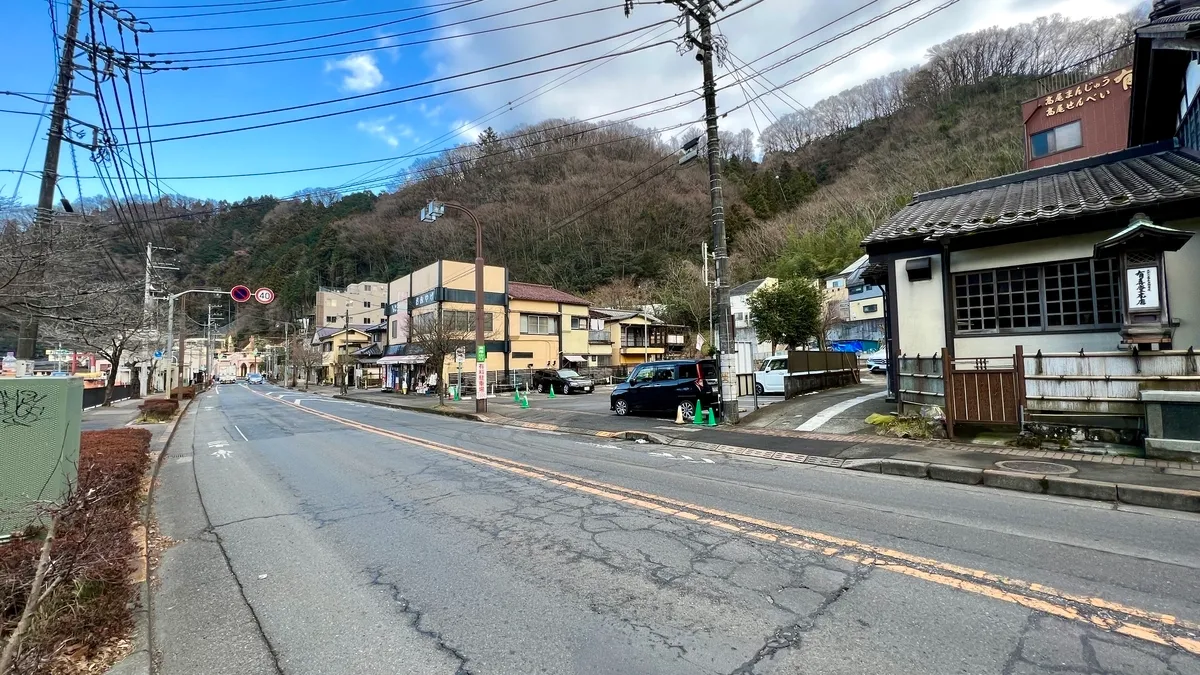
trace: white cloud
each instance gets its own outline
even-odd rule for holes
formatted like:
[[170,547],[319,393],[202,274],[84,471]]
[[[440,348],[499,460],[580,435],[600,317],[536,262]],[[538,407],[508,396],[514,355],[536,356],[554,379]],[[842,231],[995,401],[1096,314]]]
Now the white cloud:
[[[589,118],[678,92],[699,90],[701,72],[692,52],[678,55],[671,44],[608,61],[473,90],[443,100],[467,120],[497,108],[509,108],[509,112],[489,123],[499,130],[551,118]],[[920,63],[929,48],[958,34],[993,26],[1009,26],[1056,12],[1073,19],[1111,16],[1131,9],[1138,0],[965,0],[786,88],[787,93],[807,106],[878,75]],[[677,13],[664,5],[637,5],[629,19],[619,9],[524,29],[443,41],[430,46],[423,55],[431,71],[438,75],[469,71],[581,43],[674,17]],[[718,24],[736,58],[750,61],[849,11],[851,4],[826,0],[768,0]],[[664,25],[643,32],[559,55],[443,83],[442,90],[492,80],[679,37],[683,29]],[[772,71],[764,76],[777,86],[933,8],[933,0],[903,10]],[[884,0],[754,64],[759,70],[901,4],[901,0]],[[637,125],[664,128],[699,119],[704,111],[699,101],[634,121]],[[733,86],[718,93],[718,107],[725,112],[745,102],[741,87]],[[731,113],[721,124],[732,129],[753,128],[749,105]],[[563,11],[553,6],[520,12],[521,21],[551,17]],[[770,95],[761,100],[774,116],[792,111],[778,98]],[[513,16],[473,23],[473,31],[514,22]],[[524,5],[525,0],[493,0],[497,11]],[[520,104],[524,94],[545,85],[546,90],[530,102]],[[616,118],[660,108],[661,104],[611,116]],[[459,130],[461,139],[473,141],[479,130]],[[443,28],[442,36],[462,31],[460,27]],[[759,113],[758,125],[768,124]],[[758,92],[768,86],[757,81]]]
[[395,45],[399,44],[399,39],[392,35],[387,35],[376,33],[377,37],[376,47],[389,57],[390,61],[394,63],[400,60],[400,49]]
[[325,72],[344,71],[341,87],[347,91],[359,93],[370,92],[380,87],[384,81],[384,77],[377,64],[375,57],[370,54],[353,54],[342,59],[327,62],[325,66]]
[[358,130],[380,139],[393,148],[398,147],[402,139],[409,139],[417,142],[413,129],[402,123],[395,123],[395,116],[389,116],[385,118],[359,121],[356,126]]
[[460,142],[472,143],[476,141],[480,131],[468,120],[457,120],[448,127],[448,131],[455,134]]

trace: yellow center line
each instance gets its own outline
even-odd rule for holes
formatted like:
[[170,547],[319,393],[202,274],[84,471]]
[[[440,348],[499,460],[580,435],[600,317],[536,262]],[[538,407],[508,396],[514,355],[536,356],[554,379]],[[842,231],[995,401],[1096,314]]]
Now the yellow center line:
[[257,395],[339,424],[432,450],[468,461],[641,509],[660,513],[765,541],[877,568],[1017,605],[1065,619],[1089,624],[1104,630],[1200,655],[1200,625],[1166,614],[1152,612],[1095,597],[1066,593],[1042,584],[1029,582],[831,535],[755,518],[543,468],[517,461],[424,439],[344,418],[251,391]]

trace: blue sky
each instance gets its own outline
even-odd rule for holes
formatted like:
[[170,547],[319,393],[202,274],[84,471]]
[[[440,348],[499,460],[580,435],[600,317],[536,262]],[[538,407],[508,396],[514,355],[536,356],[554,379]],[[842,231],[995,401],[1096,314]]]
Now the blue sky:
[[[538,0],[480,0],[468,6],[444,8],[445,0],[285,0],[207,9],[165,9],[171,5],[227,4],[233,0],[130,0],[126,3],[157,30],[141,38],[142,53],[225,48],[290,40],[365,27],[444,9],[438,14],[322,40],[254,50],[250,53],[361,39],[364,43],[329,50],[361,52],[281,63],[145,74],[151,123],[158,124],[271,109],[372,92],[509,61],[650,24],[675,15],[668,7],[639,5],[627,19],[615,0],[547,0],[540,6],[456,27],[450,23],[529,5]],[[552,74],[411,103],[272,128],[154,144],[160,177],[271,171],[360,161],[409,153],[448,133],[439,148],[474,137],[479,129],[457,127],[559,76]],[[806,105],[870,78],[919,62],[929,47],[961,32],[993,25],[1009,25],[1057,11],[1073,18],[1108,16],[1132,7],[1133,0],[965,0],[942,13],[788,90]],[[492,121],[499,131],[550,117],[589,117],[697,86],[700,72],[691,55],[680,56],[670,44],[607,62]],[[47,1],[11,0],[0,35],[0,58],[11,67],[0,80],[0,91],[47,92],[55,72]],[[824,0],[765,0],[721,25],[734,53],[745,61],[846,10],[849,4]],[[341,104],[250,119],[154,130],[156,139],[390,101],[597,56],[635,38],[676,37],[677,30],[662,26],[647,32],[490,73]],[[233,200],[264,194],[287,196],[303,188],[340,185],[373,168],[366,166],[302,174],[196,181],[166,179],[165,190],[192,196]],[[37,117],[0,113],[0,169],[20,169],[34,134]],[[799,60],[778,71],[779,82],[929,8],[917,6],[848,40]],[[603,7],[604,11],[564,21],[417,46],[394,48],[395,41],[446,36]],[[697,118],[702,110],[695,104],[645,119],[643,123],[664,127]],[[197,32],[201,28],[329,18],[344,17],[312,24]],[[96,121],[95,105],[88,97],[75,97],[71,111],[85,121]],[[268,7],[287,9],[176,19],[151,17]],[[39,112],[40,104],[11,96],[0,96],[0,108]],[[41,125],[28,168],[40,171],[46,124]],[[26,203],[36,200],[37,177],[25,176],[18,194]],[[13,194],[16,174],[0,171],[0,195]],[[746,109],[722,122],[729,128],[751,127]],[[86,151],[76,150],[81,175],[96,175]],[[354,18],[349,15],[423,6],[424,10]],[[98,180],[83,180],[84,195],[102,194]],[[72,199],[78,193],[73,179],[64,179],[59,186]],[[883,0],[861,17],[900,4],[900,0]],[[74,174],[65,145],[59,173]],[[59,0],[59,32],[65,27],[66,0]],[[416,30],[430,31],[397,39],[387,35]],[[120,46],[111,21],[108,41]],[[77,89],[92,86],[77,80]]]

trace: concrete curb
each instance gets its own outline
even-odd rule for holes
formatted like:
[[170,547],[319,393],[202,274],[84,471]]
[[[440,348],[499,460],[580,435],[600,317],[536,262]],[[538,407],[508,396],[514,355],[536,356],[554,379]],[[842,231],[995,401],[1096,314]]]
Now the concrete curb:
[[157,457],[149,469],[150,475],[149,490],[142,508],[141,526],[145,532],[147,545],[144,563],[146,570],[145,578],[140,585],[138,606],[133,610],[135,624],[133,639],[133,651],[118,662],[108,671],[109,675],[149,675],[152,668],[152,656],[149,642],[151,629],[152,593],[150,586],[153,571],[150,567],[149,552],[149,528],[153,515],[154,484],[178,425],[195,399],[186,399],[177,416],[169,424],[169,430],[151,439],[151,449],[153,453],[159,437],[165,436],[161,448],[157,448]]
[[489,416],[480,415],[479,413],[463,412],[452,410],[441,410],[419,406],[406,405],[381,401],[373,401],[341,394],[335,394],[327,396],[330,398],[394,409],[432,414],[474,421],[486,422],[491,421]]
[[334,397],[372,405],[448,416],[511,427],[628,440],[644,440],[649,443],[805,464],[970,485],[980,485],[1037,494],[1044,494],[1200,513],[1200,491],[1111,483],[999,470],[892,459],[839,459],[708,443],[670,437],[650,432],[635,431],[609,432],[539,423],[525,422],[499,415],[482,415],[378,402],[338,395]]

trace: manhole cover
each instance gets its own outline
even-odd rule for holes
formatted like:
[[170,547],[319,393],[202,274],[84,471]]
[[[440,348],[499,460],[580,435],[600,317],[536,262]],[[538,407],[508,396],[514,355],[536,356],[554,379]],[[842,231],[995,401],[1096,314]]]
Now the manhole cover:
[[1047,475],[1064,475],[1076,473],[1078,470],[1070,466],[1048,462],[1012,460],[996,462],[996,465],[1004,469],[1013,471]]

